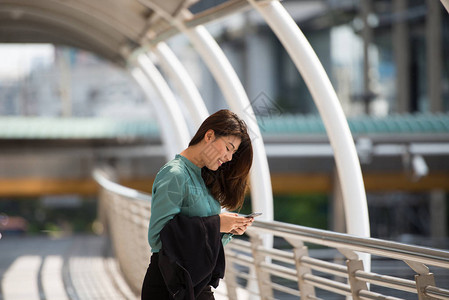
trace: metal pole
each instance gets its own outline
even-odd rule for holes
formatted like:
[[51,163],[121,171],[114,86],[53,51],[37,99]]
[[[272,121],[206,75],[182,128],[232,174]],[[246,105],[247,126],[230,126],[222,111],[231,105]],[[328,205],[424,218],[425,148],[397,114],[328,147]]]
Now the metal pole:
[[341,106],[329,79],[315,53],[300,29],[285,9],[278,1],[262,2],[257,2],[250,0],[250,2],[261,14],[285,47],[305,81],[317,106],[326,128],[335,157],[339,176],[341,180],[345,206],[347,230],[352,234],[368,238],[370,234],[368,212],[365,192],[361,170],[354,142]]
[[172,125],[171,132],[163,132],[163,134],[168,136],[167,140],[169,143],[166,156],[167,160],[173,159],[175,155],[188,146],[190,135],[187,129],[186,123],[174,96],[165,80],[146,54],[140,54],[137,58],[136,63],[144,72],[144,73],[154,88],[159,97],[152,101],[156,109],[156,116],[158,117],[159,123],[164,128],[168,130],[163,124],[167,123]]
[[209,113],[200,94],[191,77],[173,52],[166,43],[160,42],[152,49],[159,59],[159,61],[161,66],[167,75],[172,79],[182,95],[193,121],[194,128],[198,128],[204,120],[208,117]]
[[162,115],[156,112],[161,111],[160,105],[161,107],[160,101],[154,101],[155,99],[153,90],[150,87],[151,83],[143,71],[139,67],[135,67],[130,70],[131,74],[141,88],[146,97],[147,100],[153,107],[154,112],[161,130],[161,134],[162,144],[164,145],[166,156],[165,155],[166,161],[168,161],[173,158],[174,153],[177,153],[176,148],[177,150],[176,143],[172,134],[170,133],[174,131],[172,124],[166,122]]
[[368,21],[369,13],[371,12],[372,8],[371,0],[365,0],[360,2],[362,19],[364,24],[362,32],[363,42],[363,88],[362,97],[364,105],[365,114],[369,115],[370,111],[370,107],[371,101],[373,97],[371,89],[371,78],[370,74],[371,69],[370,56],[370,48],[372,41],[373,34],[372,29]]
[[426,16],[426,40],[427,80],[427,90],[429,105],[429,111],[432,113],[437,113],[443,111],[442,86],[442,66],[443,62],[442,47],[442,40],[441,11],[440,6],[435,0],[427,0],[426,2],[428,10]]
[[407,0],[397,0],[392,3],[395,15],[396,15],[395,21],[393,24],[392,37],[393,37],[392,41],[395,61],[397,70],[396,81],[396,113],[408,113],[412,108],[410,101],[411,96],[410,67],[410,41],[408,24],[406,18],[406,13],[408,2]]

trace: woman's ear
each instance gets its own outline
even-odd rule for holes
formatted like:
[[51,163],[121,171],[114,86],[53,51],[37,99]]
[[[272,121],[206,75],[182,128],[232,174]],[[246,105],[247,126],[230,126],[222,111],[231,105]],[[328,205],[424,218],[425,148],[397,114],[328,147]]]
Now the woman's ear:
[[207,143],[213,141],[215,139],[215,135],[214,130],[210,129],[206,132],[206,133],[204,137],[205,142]]

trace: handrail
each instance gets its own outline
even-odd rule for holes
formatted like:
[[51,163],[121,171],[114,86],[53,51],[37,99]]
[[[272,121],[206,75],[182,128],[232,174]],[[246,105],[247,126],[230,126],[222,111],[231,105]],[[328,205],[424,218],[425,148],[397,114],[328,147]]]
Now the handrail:
[[349,248],[353,251],[359,251],[377,255],[386,256],[397,259],[404,260],[409,260],[440,267],[449,268],[449,252],[441,250],[419,246],[403,244],[401,243],[373,238],[366,238],[342,233],[334,232],[274,221],[270,222],[255,220],[253,227],[247,230],[261,230],[265,232],[275,234],[282,237],[288,237],[293,236],[297,238],[301,236],[301,240],[318,244],[325,246],[337,248]]
[[92,176],[100,186],[107,190],[122,196],[133,199],[147,201],[151,201],[151,195],[131,188],[123,186],[112,181],[107,176],[105,171],[99,169],[95,169]]
[[93,171],[92,176],[100,186],[99,194],[98,217],[110,238],[112,246],[114,250],[113,252],[125,280],[137,299],[140,292],[142,281],[146,271],[151,253],[147,238],[148,223],[151,213],[151,195],[121,185],[113,181],[114,175],[113,171],[97,168]]

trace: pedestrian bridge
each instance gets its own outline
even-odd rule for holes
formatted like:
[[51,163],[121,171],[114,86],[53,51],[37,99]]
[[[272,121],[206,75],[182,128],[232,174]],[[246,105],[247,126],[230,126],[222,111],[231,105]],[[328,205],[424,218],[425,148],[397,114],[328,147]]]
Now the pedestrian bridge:
[[[215,293],[216,300],[271,299],[378,299],[449,299],[449,251],[435,249],[305,227],[280,222],[256,220],[245,236],[235,238],[225,247],[226,259],[226,274]],[[106,234],[99,236],[70,236],[53,239],[47,237],[5,238],[0,244],[1,300],[47,300],[139,299],[142,280],[149,262],[150,250],[147,240],[148,223],[151,212],[151,196],[118,184],[111,180],[112,174],[105,170],[97,169],[93,176],[100,186],[99,201],[99,215]],[[361,257],[367,254],[371,255],[371,267],[367,269]]]
[[[182,34],[187,38],[217,83],[228,106],[245,120],[251,132],[255,155],[251,176],[251,196],[253,209],[264,213],[242,238],[235,238],[226,248],[227,265],[226,276],[216,294],[218,299],[341,299],[350,297],[357,299],[449,299],[449,252],[370,238],[366,196],[356,147],[341,105],[325,71],[309,43],[290,15],[279,1],[233,0],[206,7],[196,13],[189,9],[196,1],[113,0],[109,1],[0,0],[0,42],[42,42],[68,45],[88,50],[128,70],[153,106],[160,129],[166,159],[171,158],[188,144],[191,128],[196,128],[209,113],[191,77],[165,42],[175,35]],[[252,9],[273,32],[287,52],[309,89],[324,125],[336,163],[348,234],[326,231],[273,221],[273,201],[266,151],[253,107],[239,78],[216,41],[203,25],[211,21]],[[74,237],[55,241],[37,238],[11,240],[0,243],[2,276],[1,290],[2,300],[36,299],[138,299],[143,276],[149,261],[150,250],[147,241],[148,220],[151,213],[151,200],[149,195],[121,185],[114,181],[114,175],[98,168],[93,174],[101,188],[99,199],[99,215],[107,235],[103,237]],[[169,82],[175,85],[189,117],[185,118]],[[449,9],[448,0],[440,0],[445,8]]]

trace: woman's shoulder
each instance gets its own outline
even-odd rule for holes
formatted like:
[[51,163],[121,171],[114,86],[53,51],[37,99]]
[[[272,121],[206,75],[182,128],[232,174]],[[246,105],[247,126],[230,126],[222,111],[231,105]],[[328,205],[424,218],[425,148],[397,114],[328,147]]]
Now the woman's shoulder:
[[175,158],[165,164],[159,171],[156,177],[167,176],[184,177],[187,175],[186,168],[185,164],[179,158]]

